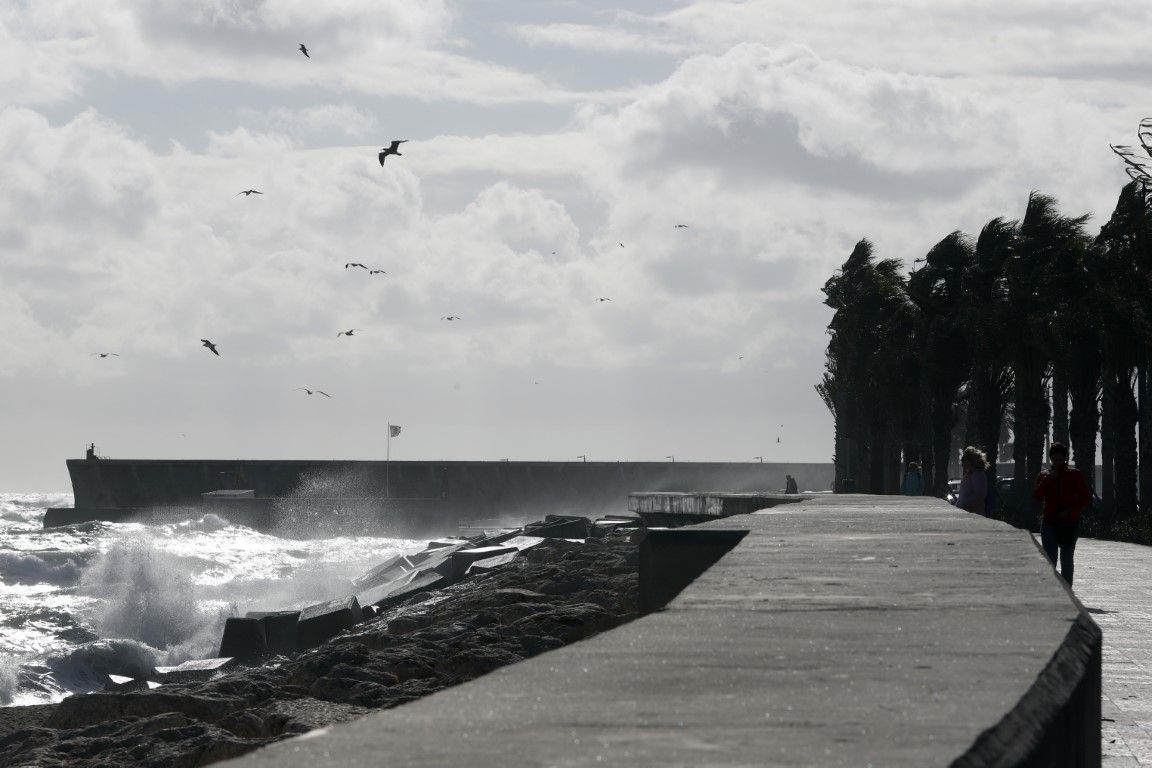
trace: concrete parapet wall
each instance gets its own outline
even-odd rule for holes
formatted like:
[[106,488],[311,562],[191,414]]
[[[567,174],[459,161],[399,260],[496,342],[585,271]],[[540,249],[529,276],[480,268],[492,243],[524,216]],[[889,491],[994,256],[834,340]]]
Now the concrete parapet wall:
[[1060,582],[1027,533],[927,498],[831,495],[701,525],[696,530],[739,529],[749,533],[664,607],[629,624],[391,710],[262,749],[232,764],[284,768],[322,764],[428,766],[756,765],[1025,766],[1099,765],[1100,631]]

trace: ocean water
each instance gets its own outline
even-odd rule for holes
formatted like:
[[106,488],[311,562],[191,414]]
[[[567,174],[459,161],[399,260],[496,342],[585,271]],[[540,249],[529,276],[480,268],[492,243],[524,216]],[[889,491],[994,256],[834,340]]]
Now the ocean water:
[[423,548],[424,541],[378,536],[281,537],[238,526],[212,514],[158,524],[92,522],[51,529],[41,528],[46,507],[72,505],[72,494],[0,494],[0,706],[55,702],[74,692],[100,689],[102,673],[131,675],[156,664],[176,664],[189,659],[216,656],[225,618],[252,610],[290,609],[349,594],[349,580],[391,554]]

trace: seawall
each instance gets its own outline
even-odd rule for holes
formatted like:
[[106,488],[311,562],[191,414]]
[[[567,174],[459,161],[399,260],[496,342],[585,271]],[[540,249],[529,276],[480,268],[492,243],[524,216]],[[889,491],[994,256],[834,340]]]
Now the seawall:
[[322,500],[352,500],[374,504],[372,514],[403,522],[405,527],[418,522],[424,530],[450,529],[462,522],[495,518],[512,520],[537,519],[548,513],[566,512],[587,515],[625,512],[629,493],[645,491],[777,491],[783,488],[786,473],[795,476],[801,489],[828,489],[832,479],[832,464],[794,464],[689,462],[333,461],[75,459],[67,462],[75,499],[75,510],[53,510],[45,525],[73,522],[83,519],[122,519],[168,507],[200,506],[202,494],[222,490],[252,490],[257,501],[220,500],[220,508],[230,507],[259,527],[269,527],[277,513],[277,506],[262,500],[281,500],[280,507]]

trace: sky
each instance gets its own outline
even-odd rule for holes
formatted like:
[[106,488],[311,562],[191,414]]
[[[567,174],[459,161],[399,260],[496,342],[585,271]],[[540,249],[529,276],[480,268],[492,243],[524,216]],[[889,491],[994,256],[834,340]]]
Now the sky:
[[[1093,230],[1106,219],[1126,178],[1108,143],[1133,143],[1138,121],[1152,112],[1152,5],[1127,1],[711,0],[614,2],[566,0],[0,0],[0,491],[68,490],[65,463],[94,441],[100,454],[120,458],[384,458],[388,422],[403,426],[390,448],[394,459],[632,460],[831,461],[832,419],[812,387],[821,377],[830,313],[819,290],[862,236],[872,239],[877,256],[911,262],[954,229],[975,233],[993,216],[1020,217],[1031,189],[1054,195],[1068,214],[1090,213]],[[376,154],[394,138],[408,140],[381,168]],[[372,276],[348,261],[387,271]]]

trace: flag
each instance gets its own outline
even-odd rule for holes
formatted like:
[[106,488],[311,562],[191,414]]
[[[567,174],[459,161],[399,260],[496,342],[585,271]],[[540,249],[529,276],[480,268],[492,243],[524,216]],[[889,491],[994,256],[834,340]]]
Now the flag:
[[401,432],[401,426],[394,425],[388,424],[390,437],[397,437]]

